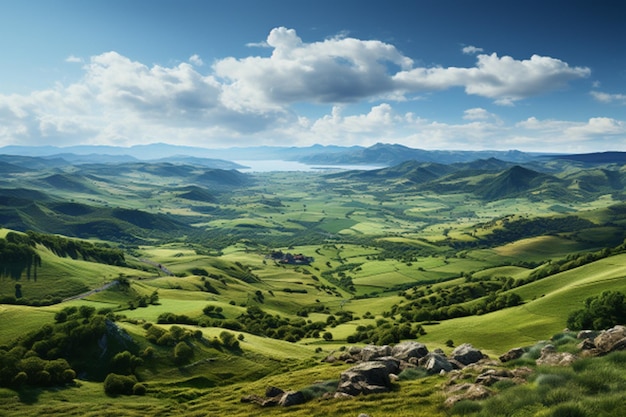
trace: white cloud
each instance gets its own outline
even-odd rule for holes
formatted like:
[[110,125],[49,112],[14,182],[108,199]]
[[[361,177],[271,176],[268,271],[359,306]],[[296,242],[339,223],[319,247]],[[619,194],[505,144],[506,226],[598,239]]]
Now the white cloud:
[[65,62],[72,63],[83,63],[83,59],[79,57],[73,56],[75,55],[69,55],[65,60]]
[[622,104],[626,104],[626,94],[612,94],[601,92],[596,91],[592,91],[591,94],[597,101],[605,103],[609,103],[616,102]]
[[589,68],[579,67],[571,67],[563,61],[553,58],[534,55],[528,60],[519,61],[509,56],[498,57],[495,53],[490,55],[478,55],[476,67],[464,68],[452,67],[418,68],[400,72],[393,77],[397,84],[409,92],[415,92],[446,89],[454,87],[464,87],[466,93],[495,99],[498,104],[511,104],[516,101],[564,87],[570,81],[588,76],[590,72]]
[[488,119],[494,116],[486,110],[482,108],[471,108],[473,109],[468,109],[464,111],[464,114],[463,119],[468,120],[484,120]]
[[196,66],[200,66],[204,65],[204,63],[202,59],[196,53],[189,58],[189,62],[194,65]]
[[462,48],[462,52],[465,54],[472,55],[483,52],[483,48],[472,46],[471,45]]

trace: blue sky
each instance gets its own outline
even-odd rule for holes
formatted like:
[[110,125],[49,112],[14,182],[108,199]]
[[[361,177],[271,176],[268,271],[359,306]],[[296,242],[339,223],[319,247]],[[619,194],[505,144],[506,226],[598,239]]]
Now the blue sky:
[[424,149],[485,149],[562,152],[626,151],[626,2],[619,0],[527,0],[523,1],[467,0],[360,1],[346,0],[214,0],[210,1],[172,0],[9,0],[0,2],[0,81],[0,145],[50,145],[101,144],[123,146],[158,142],[214,148],[263,145],[300,146],[323,144],[368,146],[378,142],[397,143]]

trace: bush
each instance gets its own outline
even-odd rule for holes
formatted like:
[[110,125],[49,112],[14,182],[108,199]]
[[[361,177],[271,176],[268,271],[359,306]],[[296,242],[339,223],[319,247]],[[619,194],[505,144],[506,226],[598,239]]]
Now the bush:
[[140,383],[136,383],[133,387],[133,394],[135,395],[144,396],[147,390],[145,386],[146,385],[144,385]]
[[177,364],[185,364],[189,362],[193,356],[193,351],[191,347],[184,342],[179,342],[174,349],[174,359]]
[[133,388],[137,382],[136,378],[132,376],[119,375],[114,373],[109,373],[104,381],[104,389],[106,394],[110,396],[125,395],[133,395]]

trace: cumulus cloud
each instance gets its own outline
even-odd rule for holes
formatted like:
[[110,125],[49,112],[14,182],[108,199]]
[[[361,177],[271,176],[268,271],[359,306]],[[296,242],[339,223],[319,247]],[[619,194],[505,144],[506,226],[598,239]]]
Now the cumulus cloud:
[[202,59],[196,53],[189,58],[189,62],[194,65],[196,66],[200,66],[204,65],[204,63]]
[[483,52],[483,48],[481,48],[473,46],[469,45],[471,46],[466,46],[462,48],[462,52],[465,54],[472,55]]
[[563,61],[553,58],[534,55],[528,60],[517,60],[509,56],[500,57],[494,53],[490,55],[478,55],[476,67],[464,68],[453,67],[417,68],[397,73],[394,78],[398,85],[410,92],[447,89],[454,87],[464,87],[466,93],[494,99],[498,104],[509,105],[519,100],[548,92],[565,86],[569,82],[578,78],[588,77],[591,69],[583,67],[571,67]]
[[214,65],[215,74],[224,81],[224,99],[227,105],[240,110],[259,111],[278,108],[295,102],[334,103],[346,103],[369,98],[392,91],[394,87],[388,69],[390,65],[399,68],[410,68],[412,60],[399,52],[394,46],[378,41],[366,41],[344,37],[336,37],[313,43],[304,43],[295,30],[282,27],[271,30],[266,43],[273,49],[270,57],[227,58],[219,61]]
[[626,104],[626,94],[612,94],[596,91],[592,91],[591,94],[593,98],[600,102],[607,103],[611,103],[616,102],[622,104]]
[[464,111],[463,119],[468,120],[484,120],[488,119],[493,116],[493,115],[486,110],[482,108],[471,108],[473,109],[468,109]]
[[83,59],[79,57],[73,56],[75,55],[69,55],[65,60],[65,62],[72,63],[82,63],[83,61]]

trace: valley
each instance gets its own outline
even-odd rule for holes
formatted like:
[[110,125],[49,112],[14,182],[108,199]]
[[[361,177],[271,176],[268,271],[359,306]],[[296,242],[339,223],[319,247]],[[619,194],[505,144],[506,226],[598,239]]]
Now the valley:
[[[425,157],[371,170],[322,169],[307,171],[242,172],[225,161],[200,157],[150,160],[0,155],[0,253],[2,264],[0,283],[0,365],[5,366],[0,392],[2,415],[77,414],[149,415],[360,415],[486,415],[489,399],[465,414],[443,406],[443,375],[396,381],[391,392],[322,401],[322,394],[351,363],[322,361],[330,355],[370,344],[381,346],[416,340],[449,355],[456,346],[468,342],[493,359],[515,347],[528,347],[562,333],[571,315],[585,306],[585,300],[608,291],[626,293],[626,171],[619,155],[560,157],[514,154],[468,156],[439,163]],[[34,377],[17,384],[10,363],[36,357],[43,361],[65,360],[76,375],[62,384],[42,383]],[[307,403],[291,407],[262,408],[239,402],[244,395],[263,392],[269,385],[307,391]],[[359,152],[301,156],[312,161],[372,163]],[[104,392],[111,372],[131,379],[138,392]],[[550,415],[560,403],[533,404],[533,415]],[[402,150],[377,146],[373,151],[395,155]],[[609,396],[626,383],[621,379],[604,392]],[[608,415],[624,406],[616,406],[593,415]],[[561,348],[576,351],[571,340]]]

